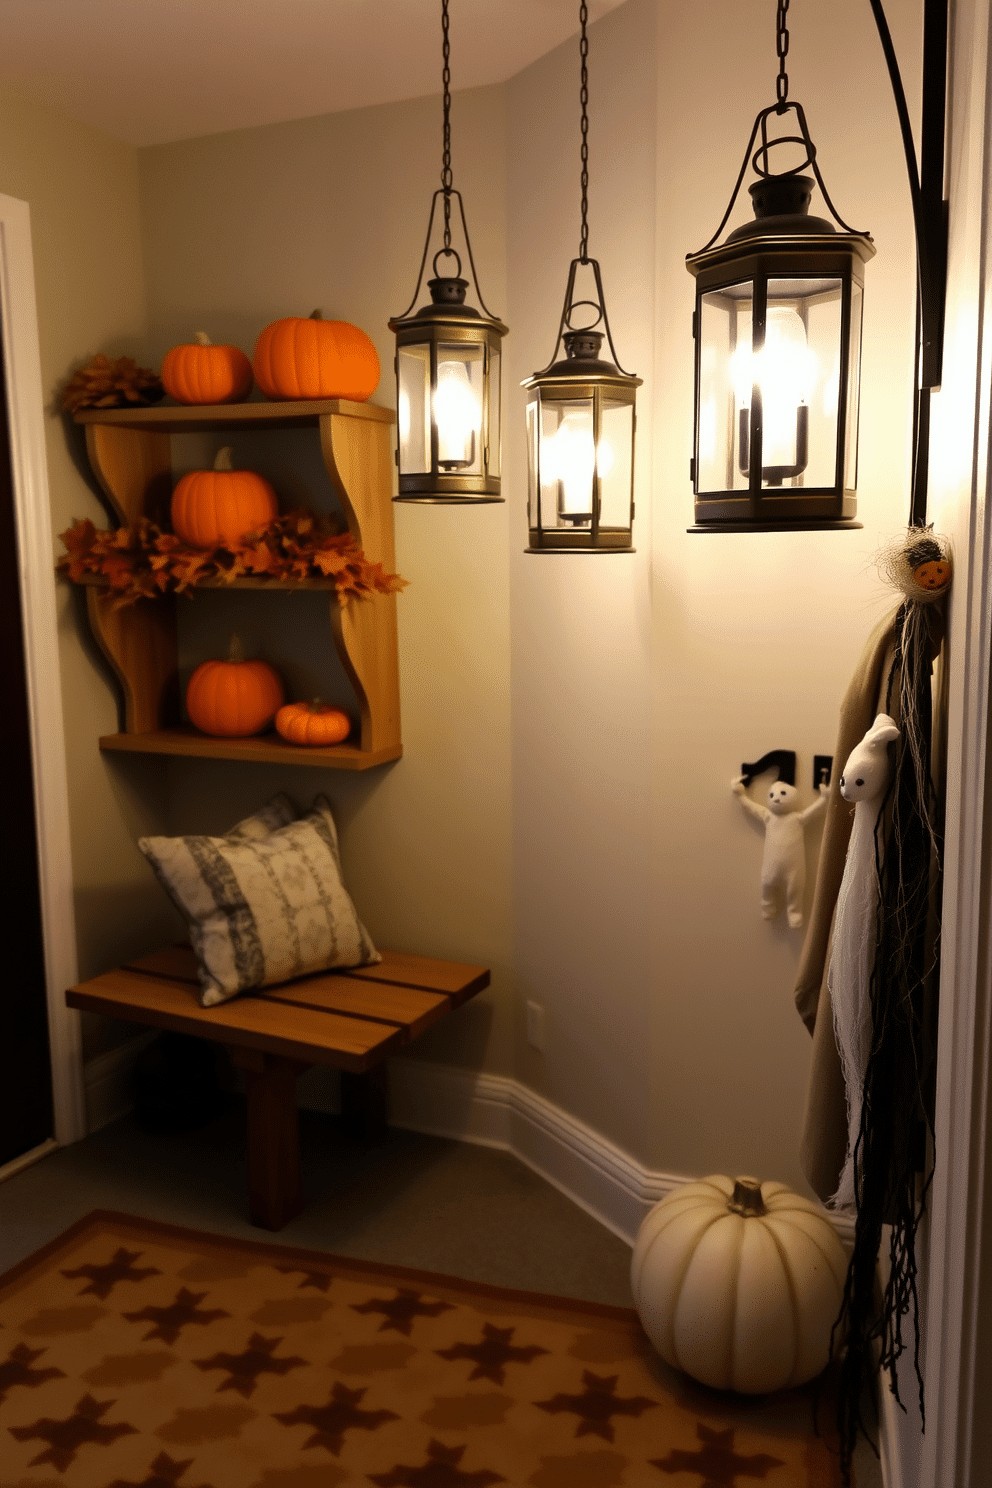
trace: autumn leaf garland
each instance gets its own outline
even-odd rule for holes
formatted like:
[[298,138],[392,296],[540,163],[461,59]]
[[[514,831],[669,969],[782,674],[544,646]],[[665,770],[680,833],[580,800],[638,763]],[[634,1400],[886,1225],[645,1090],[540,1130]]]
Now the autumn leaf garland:
[[59,536],[67,551],[58,561],[57,570],[76,583],[86,583],[92,576],[117,592],[115,608],[171,591],[182,592],[203,583],[232,583],[245,577],[299,582],[310,579],[333,579],[341,607],[351,599],[398,592],[408,581],[385,571],[382,564],[368,559],[350,533],[339,533],[328,520],[304,509],[281,515],[256,532],[246,534],[238,543],[201,550],[189,546],[145,517],[136,524],[111,530],[97,529],[89,519],[79,520]]

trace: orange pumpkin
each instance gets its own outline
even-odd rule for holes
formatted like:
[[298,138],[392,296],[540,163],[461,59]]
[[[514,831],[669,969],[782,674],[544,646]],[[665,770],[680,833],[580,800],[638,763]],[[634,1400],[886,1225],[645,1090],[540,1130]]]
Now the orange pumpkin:
[[221,544],[232,545],[245,535],[263,527],[278,515],[278,501],[274,489],[266,479],[251,471],[233,469],[230,446],[218,451],[213,469],[189,472],[179,480],[172,495],[171,516],[173,531],[182,541],[196,548],[208,549]]
[[350,732],[351,722],[347,715],[339,709],[321,703],[318,698],[311,703],[296,702],[283,705],[275,715],[275,726],[278,733],[289,742],[300,745],[313,746],[326,746],[336,744],[344,740]]
[[195,344],[183,344],[170,349],[163,362],[160,375],[167,393],[177,401],[188,404],[213,404],[239,401],[246,396],[252,385],[252,372],[250,360],[241,349],[232,345],[213,345],[203,331],[197,331]]
[[932,591],[943,589],[950,584],[952,575],[951,563],[946,558],[928,560],[913,569],[913,578],[921,588]]
[[245,660],[237,637],[232,637],[228,658],[204,661],[192,674],[186,691],[186,707],[191,722],[204,733],[220,737],[247,737],[261,732],[271,725],[274,716],[284,703],[284,691],[280,678],[273,668],[261,660]]
[[314,311],[310,318],[288,318],[279,320],[266,327],[259,336],[253,353],[252,364],[256,381],[267,397],[275,399],[308,399],[341,398],[364,402],[377,387],[380,376],[380,363],[373,343],[361,329],[347,322],[322,320],[320,311]]

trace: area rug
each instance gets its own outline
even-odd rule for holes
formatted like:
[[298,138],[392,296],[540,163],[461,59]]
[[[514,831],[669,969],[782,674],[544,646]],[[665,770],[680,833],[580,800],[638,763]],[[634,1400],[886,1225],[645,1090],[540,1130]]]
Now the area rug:
[[817,1431],[817,1417],[829,1426],[833,1411],[809,1388],[751,1401],[712,1392],[679,1377],[656,1358],[632,1311],[479,1285],[445,1276],[201,1233],[98,1210],[0,1280],[0,1477],[5,1488],[323,1488],[374,1484],[389,1488],[479,1488],[502,1483],[540,1488],[746,1488],[758,1479],[774,1488],[837,1488],[837,1454]]

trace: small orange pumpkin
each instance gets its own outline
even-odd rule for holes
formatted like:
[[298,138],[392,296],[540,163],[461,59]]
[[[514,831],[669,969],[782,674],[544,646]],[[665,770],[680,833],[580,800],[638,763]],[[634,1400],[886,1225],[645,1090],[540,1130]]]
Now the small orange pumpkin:
[[942,558],[931,559],[920,564],[913,569],[913,578],[921,588],[931,591],[943,589],[950,584],[952,575],[952,568],[949,560]]
[[212,470],[189,472],[179,480],[172,495],[171,516],[173,530],[186,544],[207,550],[220,544],[232,545],[245,535],[266,525],[278,515],[278,501],[274,488],[265,478],[253,472],[233,469],[230,446],[219,450]]
[[239,639],[233,635],[227,660],[214,659],[203,662],[192,674],[186,692],[186,708],[191,722],[204,733],[220,737],[247,737],[261,732],[271,725],[274,716],[284,703],[284,691],[280,678],[273,668],[262,660],[245,660]]
[[287,704],[280,708],[275,716],[275,726],[278,733],[289,742],[300,745],[313,746],[328,746],[341,742],[348,736],[352,722],[342,710],[322,703],[316,698],[312,703],[296,702]]
[[214,345],[203,331],[197,331],[195,344],[182,344],[171,349],[165,356],[160,374],[167,393],[177,401],[188,404],[213,404],[239,401],[246,396],[252,385],[252,368],[247,355],[239,348],[232,345]]
[[252,364],[256,381],[267,397],[275,399],[310,399],[341,398],[365,401],[377,387],[380,376],[379,358],[371,340],[361,329],[345,321],[324,321],[318,309],[308,318],[285,318],[272,323],[261,332],[254,349]]

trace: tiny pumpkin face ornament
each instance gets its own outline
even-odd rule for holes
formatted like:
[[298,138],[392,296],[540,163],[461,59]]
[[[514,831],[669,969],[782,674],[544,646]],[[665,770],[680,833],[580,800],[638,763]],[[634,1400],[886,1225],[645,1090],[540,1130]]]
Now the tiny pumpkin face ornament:
[[906,560],[911,570],[914,583],[921,589],[930,592],[938,592],[948,587],[952,577],[952,563],[934,537],[924,536],[907,549]]
[[950,562],[944,559],[935,559],[921,564],[913,569],[913,579],[920,587],[929,591],[936,591],[944,589],[951,583],[952,569]]

